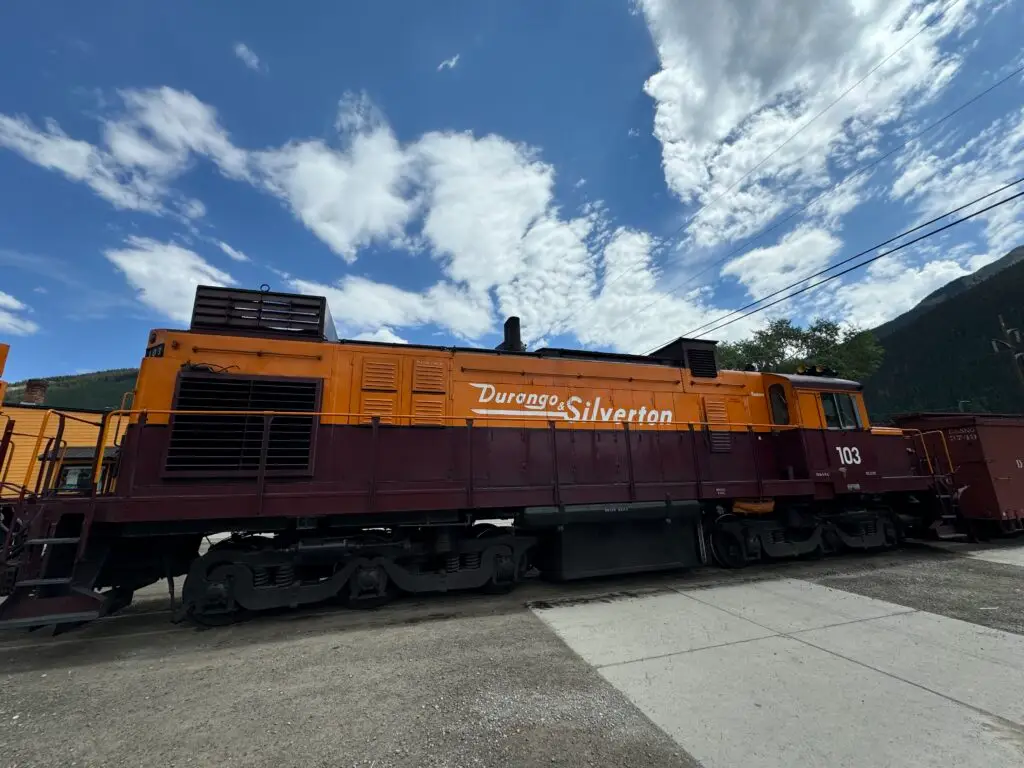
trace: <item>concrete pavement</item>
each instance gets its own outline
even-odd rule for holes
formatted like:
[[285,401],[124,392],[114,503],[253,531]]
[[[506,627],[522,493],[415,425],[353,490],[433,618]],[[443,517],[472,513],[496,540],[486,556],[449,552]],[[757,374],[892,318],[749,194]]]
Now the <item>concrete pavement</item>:
[[910,768],[953,765],[992,768],[1024,765],[1024,638],[1019,635],[800,580],[782,579],[694,590],[677,589],[667,594],[619,601],[543,609],[536,612],[565,641],[706,768],[779,768],[797,765]]

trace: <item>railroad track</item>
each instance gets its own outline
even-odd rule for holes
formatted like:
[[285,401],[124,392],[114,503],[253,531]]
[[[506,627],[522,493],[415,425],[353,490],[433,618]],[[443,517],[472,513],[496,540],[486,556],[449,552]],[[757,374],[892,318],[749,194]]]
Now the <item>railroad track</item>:
[[332,604],[262,612],[245,621],[227,627],[207,629],[186,623],[171,623],[173,611],[166,595],[155,586],[140,592],[132,606],[122,612],[56,637],[27,632],[12,631],[0,635],[0,655],[35,650],[109,644],[137,647],[148,644],[142,638],[182,639],[198,635],[215,642],[236,640],[241,635],[266,635],[271,637],[292,632],[324,632],[347,631],[506,613],[538,607],[630,598],[678,588],[695,589],[783,578],[821,578],[844,574],[858,574],[900,567],[924,560],[960,556],[924,543],[910,542],[897,551],[843,553],[822,560],[767,563],[736,571],[707,567],[690,570],[620,576],[555,584],[530,577],[509,594],[498,595],[464,592],[417,594],[371,610],[355,610]]

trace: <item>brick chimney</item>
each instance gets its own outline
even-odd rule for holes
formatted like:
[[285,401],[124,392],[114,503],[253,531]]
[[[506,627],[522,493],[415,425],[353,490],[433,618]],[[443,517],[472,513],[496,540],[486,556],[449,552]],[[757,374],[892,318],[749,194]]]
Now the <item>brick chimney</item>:
[[49,381],[36,379],[26,381],[25,390],[22,400],[22,404],[29,404],[40,405],[44,404]]

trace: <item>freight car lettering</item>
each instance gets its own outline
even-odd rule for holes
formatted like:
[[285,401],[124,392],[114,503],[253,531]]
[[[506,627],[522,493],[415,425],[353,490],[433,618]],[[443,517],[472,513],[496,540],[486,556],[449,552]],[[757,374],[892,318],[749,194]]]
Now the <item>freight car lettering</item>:
[[645,406],[638,409],[616,408],[612,405],[604,407],[600,395],[591,401],[575,394],[562,401],[558,394],[527,393],[513,390],[499,390],[493,383],[471,383],[479,392],[477,405],[521,406],[518,408],[472,408],[473,413],[484,416],[517,416],[574,421],[633,422],[650,424],[669,423],[673,421],[673,410],[650,409]]

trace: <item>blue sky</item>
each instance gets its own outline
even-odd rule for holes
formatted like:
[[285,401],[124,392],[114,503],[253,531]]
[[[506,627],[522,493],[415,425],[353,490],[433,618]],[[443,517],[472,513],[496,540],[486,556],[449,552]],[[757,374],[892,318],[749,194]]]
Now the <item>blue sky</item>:
[[[0,263],[0,340],[12,343],[8,380],[138,364],[150,327],[184,327],[197,282],[327,294],[342,336],[416,343],[495,345],[505,315],[520,314],[529,344],[646,350],[1024,174],[1024,83],[1016,76],[961,114],[834,191],[817,196],[1020,65],[1024,0],[640,0],[636,2],[411,2],[383,3],[306,2],[294,10],[275,3],[114,3],[10,4],[0,15]],[[787,304],[721,330],[717,338],[737,338],[772,316],[826,317],[870,327],[903,312],[933,290],[1024,243],[1022,207],[1008,206]],[[768,233],[762,232],[811,200],[809,209]]]

